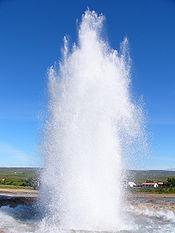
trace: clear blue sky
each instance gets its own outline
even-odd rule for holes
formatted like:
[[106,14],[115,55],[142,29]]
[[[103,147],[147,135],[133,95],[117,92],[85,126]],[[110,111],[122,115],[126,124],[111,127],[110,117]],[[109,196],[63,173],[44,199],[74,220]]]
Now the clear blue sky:
[[105,15],[106,19],[106,30],[110,45],[115,48],[118,48],[119,44],[126,35],[129,39],[131,55],[133,64],[132,68],[133,76],[133,88],[134,94],[138,97],[143,95],[147,114],[148,126],[151,136],[151,154],[150,158],[139,158],[143,161],[138,162],[138,168],[162,169],[171,168],[175,168],[175,1],[171,0],[79,0],[72,1],[64,0],[0,0],[0,166],[37,166],[41,165],[41,159],[39,155],[39,143],[41,139],[41,131],[47,103],[47,68],[60,58],[60,50],[64,35],[69,35],[72,41],[76,40],[77,34],[77,26],[76,19],[80,21],[82,13],[87,9],[87,7]]

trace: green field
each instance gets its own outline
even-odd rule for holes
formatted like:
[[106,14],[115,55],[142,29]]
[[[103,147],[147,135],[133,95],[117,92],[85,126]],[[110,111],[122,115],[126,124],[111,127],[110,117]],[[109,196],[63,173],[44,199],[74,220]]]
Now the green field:
[[158,194],[175,194],[175,187],[169,188],[165,187],[163,188],[148,188],[136,189],[132,189],[131,192],[138,193],[151,193],[155,194],[153,193]]
[[[0,188],[4,188],[15,189],[13,188],[37,189],[38,187],[38,181],[40,176],[41,170],[41,168],[0,168]],[[137,184],[141,184],[147,180],[151,180],[157,182],[159,181],[166,182],[168,178],[175,178],[175,171],[152,170],[129,170],[131,171],[127,171],[127,180],[136,182]],[[150,188],[143,189],[145,188],[134,190],[137,192],[141,192],[162,193],[175,193],[175,185],[173,186],[157,188],[158,189]]]
[[175,194],[175,171],[157,170],[130,170],[127,175],[128,179],[128,181],[133,181],[137,184],[141,184],[146,181],[158,182],[162,182],[165,184],[161,187],[155,188],[151,188],[145,187],[147,188],[141,187],[143,188],[137,188],[131,189],[131,191],[136,192],[150,193],[167,194]]
[[36,188],[36,184],[39,177],[40,169],[34,168],[0,168],[0,188],[22,188],[34,189]]

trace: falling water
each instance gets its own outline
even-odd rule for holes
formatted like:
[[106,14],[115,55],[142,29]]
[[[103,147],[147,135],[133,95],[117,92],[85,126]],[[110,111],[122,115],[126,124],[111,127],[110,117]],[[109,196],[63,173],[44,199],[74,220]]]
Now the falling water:
[[111,49],[107,42],[103,39],[102,34],[104,15],[98,15],[93,11],[87,10],[83,16],[78,33],[78,42],[69,50],[67,39],[65,39],[63,57],[58,69],[52,66],[49,71],[49,114],[44,144],[45,166],[42,178],[42,202],[44,203],[46,211],[46,218],[53,229],[65,229],[103,231],[113,231],[121,229],[123,223],[121,211],[123,204],[122,198],[124,194],[122,178],[123,160],[122,158],[124,150],[128,144],[138,136],[140,128],[139,123],[139,109],[132,100],[130,90],[130,66],[126,38],[121,45],[120,51]]

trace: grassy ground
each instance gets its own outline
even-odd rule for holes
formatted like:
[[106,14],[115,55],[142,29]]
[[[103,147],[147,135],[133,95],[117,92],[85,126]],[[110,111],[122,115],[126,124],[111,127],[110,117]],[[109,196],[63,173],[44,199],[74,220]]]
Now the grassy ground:
[[35,188],[35,184],[39,176],[39,174],[40,170],[35,168],[0,168],[0,189],[33,189]]
[[137,188],[139,189],[135,188],[131,191],[134,192],[138,193],[136,192],[140,193],[138,192],[143,193],[151,193],[155,194],[153,193],[158,194],[175,194],[175,187],[170,188],[166,187],[161,187],[163,188]]
[[[148,180],[156,182],[164,182],[165,186],[166,186],[168,178],[175,178],[175,171],[154,170],[132,170],[131,170],[129,171],[128,172],[128,181],[133,181],[137,184],[141,184],[146,181]],[[173,185],[168,185],[172,187],[167,187],[149,188],[135,188],[130,191],[140,193],[165,194],[175,194],[175,184],[171,184]]]
[[28,186],[23,186],[9,185],[0,185],[0,189],[8,189],[6,188],[11,189],[34,189],[32,187]]

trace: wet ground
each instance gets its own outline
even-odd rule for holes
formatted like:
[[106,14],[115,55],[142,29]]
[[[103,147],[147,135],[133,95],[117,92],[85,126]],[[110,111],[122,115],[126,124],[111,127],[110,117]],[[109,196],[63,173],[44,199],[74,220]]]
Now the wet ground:
[[[171,196],[143,195],[134,195],[128,197],[128,202],[123,209],[124,223],[121,227],[120,231],[116,231],[114,232],[127,233],[175,233],[175,197]],[[28,194],[26,195],[24,194],[14,195],[7,193],[9,194],[0,194],[0,233],[59,233],[70,233],[88,232],[83,230],[79,231],[73,230],[63,230],[59,227],[57,223],[52,224],[45,218],[41,217],[41,213],[37,204],[36,199],[36,195],[33,196]],[[96,232],[95,228],[93,232]]]

